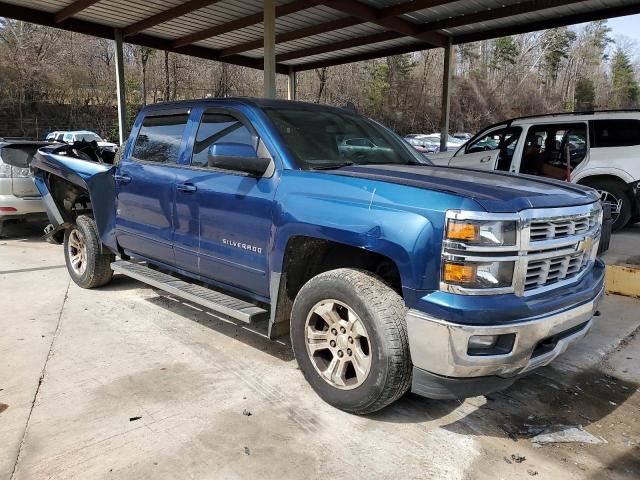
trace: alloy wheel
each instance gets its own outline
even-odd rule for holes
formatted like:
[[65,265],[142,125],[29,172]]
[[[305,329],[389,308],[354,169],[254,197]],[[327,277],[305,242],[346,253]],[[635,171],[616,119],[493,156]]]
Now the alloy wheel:
[[610,206],[613,223],[615,223],[622,210],[622,204],[623,200],[618,198],[610,192],[603,190],[597,190],[600,196],[602,204],[609,204]]
[[70,232],[68,240],[68,254],[71,267],[78,276],[81,276],[85,273],[87,265],[87,249],[85,239],[81,232],[76,228]]
[[316,370],[325,381],[336,388],[346,390],[358,387],[365,381],[370,372],[372,356],[368,332],[360,317],[347,305],[337,300],[322,300],[314,306],[307,317],[305,325],[305,337],[307,352]]

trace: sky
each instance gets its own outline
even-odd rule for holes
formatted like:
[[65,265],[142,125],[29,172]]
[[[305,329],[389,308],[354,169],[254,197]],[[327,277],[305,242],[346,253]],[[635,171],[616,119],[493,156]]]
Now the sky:
[[640,30],[638,27],[640,24],[640,15],[631,15],[629,16],[613,18],[608,20],[608,24],[612,30],[612,35],[614,38],[621,35],[631,38],[640,44]]
[[[635,62],[640,62],[640,27],[640,14],[613,18],[607,20],[607,24],[611,29],[610,37],[613,38],[617,45],[621,46],[629,53]],[[579,24],[575,26],[578,30],[588,24]],[[614,43],[610,48],[614,49],[616,46]]]

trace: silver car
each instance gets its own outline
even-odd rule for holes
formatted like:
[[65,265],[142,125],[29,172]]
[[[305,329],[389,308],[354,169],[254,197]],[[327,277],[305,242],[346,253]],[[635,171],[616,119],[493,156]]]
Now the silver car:
[[1,141],[0,146],[0,234],[6,221],[11,220],[46,220],[45,206],[30,174],[29,165],[38,148],[47,144],[43,142],[11,141]]

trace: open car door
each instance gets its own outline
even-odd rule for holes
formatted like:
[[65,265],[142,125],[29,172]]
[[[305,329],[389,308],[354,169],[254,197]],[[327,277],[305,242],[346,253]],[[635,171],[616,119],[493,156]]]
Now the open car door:
[[450,159],[449,166],[471,168],[481,170],[493,170],[497,169],[498,158],[500,154],[500,150],[490,150],[479,152],[470,153],[460,156],[455,156]]

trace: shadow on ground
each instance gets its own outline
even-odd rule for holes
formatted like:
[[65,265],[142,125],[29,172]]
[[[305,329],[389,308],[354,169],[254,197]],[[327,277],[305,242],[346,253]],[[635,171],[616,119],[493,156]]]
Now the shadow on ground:
[[27,242],[46,242],[42,238],[44,234],[44,229],[47,223],[33,222],[21,222],[7,221],[0,231],[0,241],[5,240],[15,240]]
[[598,422],[609,415],[628,400],[638,389],[638,385],[605,374],[598,370],[588,370],[572,374],[557,371],[551,367],[545,367],[518,381],[506,390],[486,396],[486,403],[463,418],[441,427],[460,434],[507,437],[515,440],[533,437],[550,425],[581,425],[586,426]]

